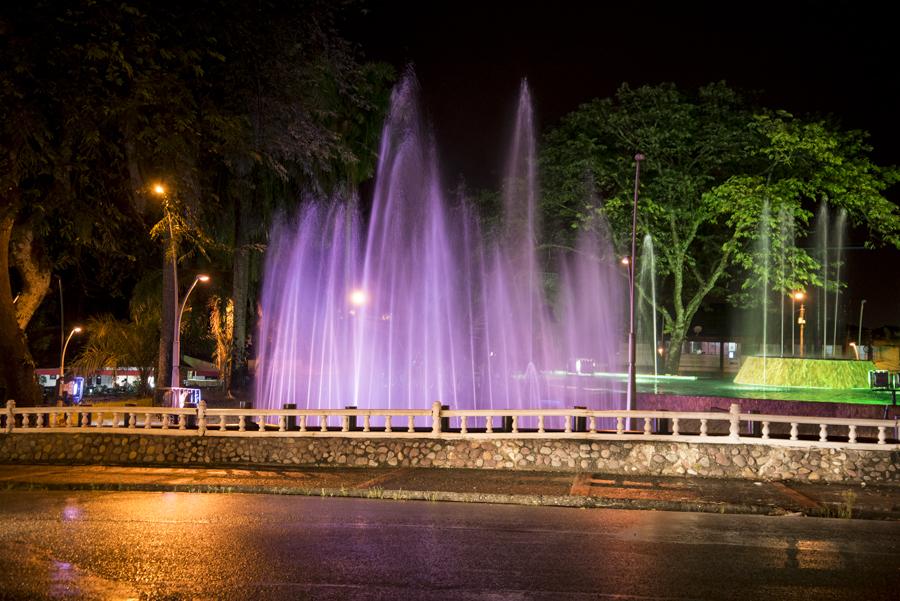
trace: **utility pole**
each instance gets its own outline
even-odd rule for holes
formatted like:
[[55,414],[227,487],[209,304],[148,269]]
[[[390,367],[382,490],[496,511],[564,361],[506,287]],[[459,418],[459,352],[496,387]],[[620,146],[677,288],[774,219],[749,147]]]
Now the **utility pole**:
[[629,268],[629,328],[628,351],[628,386],[626,400],[626,410],[633,410],[636,397],[636,374],[635,370],[636,356],[635,311],[635,271],[636,249],[636,235],[640,166],[641,161],[645,158],[641,153],[637,153],[634,158],[635,162],[635,174],[633,204],[633,214],[631,238],[631,248]]

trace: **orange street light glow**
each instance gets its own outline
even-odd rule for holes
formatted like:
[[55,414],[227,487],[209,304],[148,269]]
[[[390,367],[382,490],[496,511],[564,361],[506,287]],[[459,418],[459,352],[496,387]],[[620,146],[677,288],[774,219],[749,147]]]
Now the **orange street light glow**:
[[158,183],[153,186],[153,192],[158,195],[163,195],[166,193],[166,189],[164,185]]
[[359,307],[366,304],[368,300],[366,292],[360,289],[356,289],[351,292],[349,297],[350,303],[355,306]]

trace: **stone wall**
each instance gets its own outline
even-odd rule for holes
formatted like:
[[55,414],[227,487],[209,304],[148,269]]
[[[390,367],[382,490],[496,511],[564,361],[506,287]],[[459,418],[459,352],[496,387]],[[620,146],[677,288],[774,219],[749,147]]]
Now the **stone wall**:
[[0,463],[31,464],[178,465],[397,467],[466,468],[523,470],[584,471],[613,474],[686,476],[778,480],[900,482],[900,452],[885,451],[795,448],[746,444],[705,444],[653,441],[642,442],[542,439],[464,440],[417,439],[313,438],[186,437],[131,434],[11,434],[0,435]]

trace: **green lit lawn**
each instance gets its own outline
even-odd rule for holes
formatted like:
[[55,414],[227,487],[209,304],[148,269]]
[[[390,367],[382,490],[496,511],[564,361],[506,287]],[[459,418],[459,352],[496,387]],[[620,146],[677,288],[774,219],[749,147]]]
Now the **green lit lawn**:
[[742,398],[845,403],[866,404],[890,404],[892,400],[890,391],[873,391],[866,388],[860,389],[840,389],[785,387],[772,387],[752,386],[736,384],[729,379],[700,377],[692,381],[661,381],[657,383],[642,381],[638,381],[638,391],[693,396],[714,396],[730,398]]

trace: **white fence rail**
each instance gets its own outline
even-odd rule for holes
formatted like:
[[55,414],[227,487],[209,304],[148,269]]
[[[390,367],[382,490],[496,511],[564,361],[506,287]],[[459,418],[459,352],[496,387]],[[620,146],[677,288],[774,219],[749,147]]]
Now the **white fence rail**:
[[898,419],[888,420],[772,415],[741,412],[738,404],[732,404],[729,412],[689,412],[568,409],[504,410],[447,410],[436,402],[430,410],[395,410],[361,409],[327,410],[295,409],[262,410],[246,409],[209,409],[202,400],[197,408],[133,407],[16,407],[15,401],[8,401],[0,419],[0,433],[60,433],[110,432],[184,436],[432,438],[458,439],[547,438],[569,438],[611,440],[654,440],[699,443],[739,443],[787,446],[874,449],[892,451],[900,450]]

